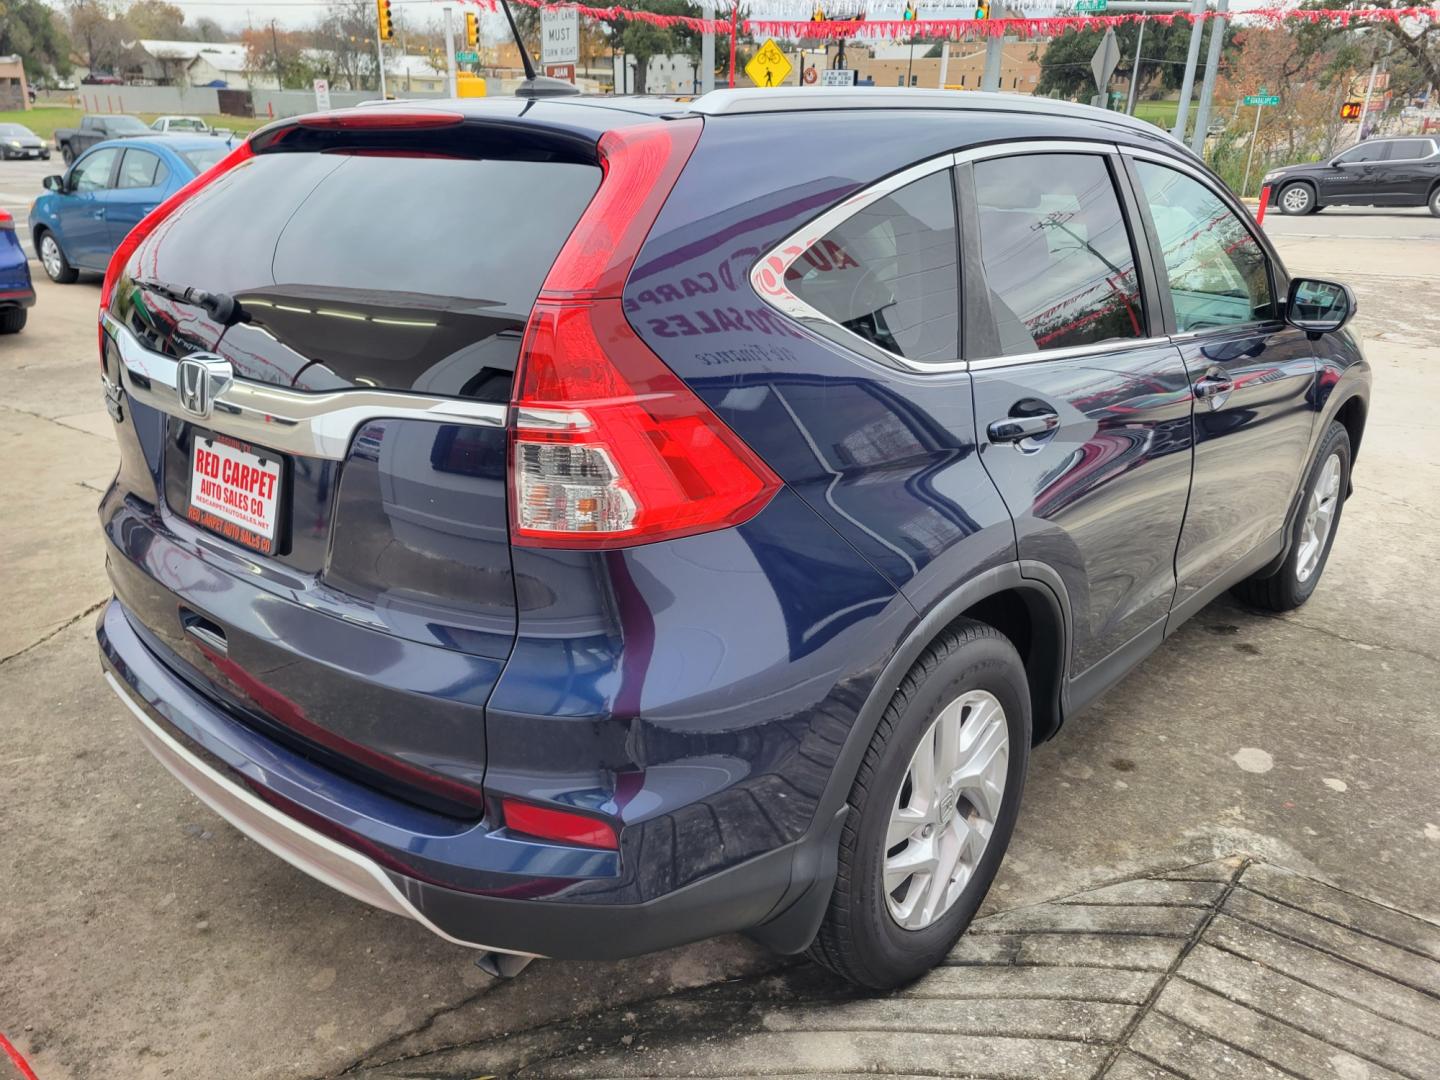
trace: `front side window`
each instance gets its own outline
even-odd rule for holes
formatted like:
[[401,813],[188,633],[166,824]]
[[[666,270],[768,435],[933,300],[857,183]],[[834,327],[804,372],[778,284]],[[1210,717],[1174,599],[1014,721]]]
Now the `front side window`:
[[1378,142],[1365,142],[1347,151],[1336,159],[1340,162],[1348,164],[1379,161],[1384,156],[1385,144]]
[[1130,237],[1107,164],[1100,156],[1079,154],[1035,154],[984,160],[974,164],[981,255],[988,288],[988,302],[1002,354],[1007,356],[1145,336],[1145,322]]
[[793,295],[850,332],[891,353],[918,361],[954,360],[958,350],[958,297],[956,213],[950,169],[942,169],[879,199],[842,222],[804,252],[786,271],[786,284]]
[[71,174],[70,189],[77,193],[85,193],[109,188],[112,170],[120,151],[116,148],[105,148],[96,151],[80,160],[74,167]]
[[1179,333],[1270,319],[1275,314],[1266,257],[1257,239],[1213,191],[1200,182],[1176,170],[1146,161],[1135,161],[1135,169],[1158,236]]

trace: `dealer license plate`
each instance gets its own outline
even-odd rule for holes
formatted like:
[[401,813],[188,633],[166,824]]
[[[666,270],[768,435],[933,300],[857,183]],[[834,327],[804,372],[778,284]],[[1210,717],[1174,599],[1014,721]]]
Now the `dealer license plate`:
[[282,464],[278,455],[233,440],[196,433],[192,446],[189,519],[203,527],[264,554],[270,554],[274,549],[279,514]]

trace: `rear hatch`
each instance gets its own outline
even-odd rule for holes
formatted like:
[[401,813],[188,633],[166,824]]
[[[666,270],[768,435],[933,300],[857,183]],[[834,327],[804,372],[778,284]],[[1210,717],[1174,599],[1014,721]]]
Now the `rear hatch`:
[[425,119],[387,110],[383,124],[291,126],[256,137],[259,152],[208,183],[160,224],[132,253],[109,301],[104,361],[119,429],[123,465],[102,507],[117,594],[151,650],[223,708],[336,768],[439,811],[479,817],[484,760],[483,706],[513,644],[516,615],[507,526],[505,411],[525,324],[546,273],[601,181],[593,135],[493,119]]

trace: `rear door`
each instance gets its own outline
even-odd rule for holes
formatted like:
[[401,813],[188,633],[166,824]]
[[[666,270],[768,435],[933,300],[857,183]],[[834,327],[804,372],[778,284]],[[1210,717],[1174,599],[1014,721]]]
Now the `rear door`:
[[58,201],[56,210],[63,250],[72,265],[89,269],[103,268],[111,250],[106,198],[113,189],[115,169],[121,155],[120,149],[112,146],[91,151],[76,162],[67,177],[67,195]]
[[[514,642],[516,594],[535,595],[547,582],[513,582],[508,542],[505,415],[522,332],[544,276],[598,185],[601,172],[581,141],[509,136],[493,127],[474,133],[292,130],[281,144],[224,174],[182,207],[137,248],[114,292],[109,370],[126,381],[121,473],[103,508],[116,593],[150,644],[212,696],[267,731],[340,769],[478,814],[484,758],[483,707]],[[216,354],[232,381],[197,416],[175,361],[200,351]],[[189,289],[227,298],[234,311],[199,306]]]
[[1135,189],[1156,251],[1161,287],[1159,296],[1188,369],[1195,396],[1195,467],[1188,508],[1175,557],[1177,620],[1185,617],[1248,568],[1255,569],[1274,554],[1304,466],[1314,415],[1315,357],[1308,336],[1281,321],[1283,287],[1265,249],[1251,229],[1248,218],[1227,202],[1206,177],[1167,158],[1129,155]]
[[1388,157],[1383,164],[1390,201],[1395,205],[1424,205],[1432,187],[1440,177],[1440,157],[1435,141],[1428,139],[1403,139],[1393,141]]
[[1099,691],[1161,637],[1174,592],[1173,556],[1185,508],[1191,472],[1191,397],[1185,365],[1158,325],[1148,301],[1149,264],[1137,259],[1139,226],[1125,188],[1116,185],[1118,166],[1113,146],[1079,144],[1014,146],[960,168],[960,183],[967,252],[964,319],[966,355],[972,372],[981,458],[1014,518],[1020,559],[1044,563],[1062,577],[1073,621],[1070,667],[1080,698]]

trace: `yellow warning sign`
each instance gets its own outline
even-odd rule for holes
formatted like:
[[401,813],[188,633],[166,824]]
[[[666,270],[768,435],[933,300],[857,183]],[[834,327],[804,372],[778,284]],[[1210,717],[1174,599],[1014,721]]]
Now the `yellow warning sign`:
[[775,41],[770,38],[745,66],[746,75],[759,87],[780,86],[792,70],[792,65]]

